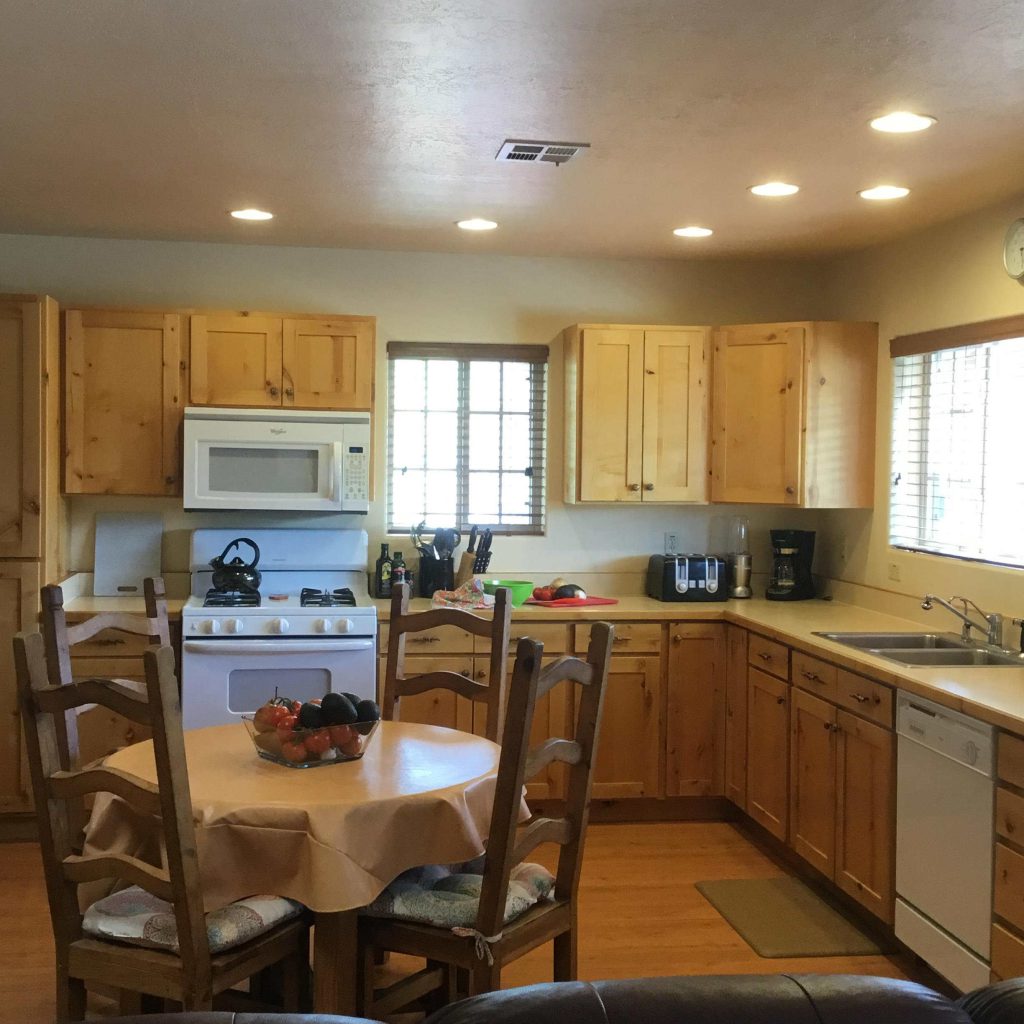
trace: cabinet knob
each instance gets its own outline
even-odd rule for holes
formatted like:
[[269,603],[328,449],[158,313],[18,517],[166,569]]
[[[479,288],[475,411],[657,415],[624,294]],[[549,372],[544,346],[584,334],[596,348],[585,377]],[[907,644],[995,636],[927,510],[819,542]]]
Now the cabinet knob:
[[171,485],[175,484],[176,480],[174,476],[169,475],[165,477],[165,485]]
[[654,491],[654,483],[644,483],[644,491]]
[[278,397],[279,393],[279,389],[275,386],[271,385],[269,389],[269,393],[271,397]]
[[637,483],[633,483],[628,486],[628,488],[631,492],[635,492],[640,490],[640,485]]
[[788,495],[795,495],[795,488],[792,486],[787,486],[785,489],[785,493]]
[[778,705],[782,705],[786,703],[786,698],[781,696],[777,698],[777,703]]
[[679,634],[674,634],[672,639],[674,643],[680,643],[683,639],[681,635]]
[[284,393],[286,397],[290,398],[294,398],[294,389],[291,387],[286,387]]

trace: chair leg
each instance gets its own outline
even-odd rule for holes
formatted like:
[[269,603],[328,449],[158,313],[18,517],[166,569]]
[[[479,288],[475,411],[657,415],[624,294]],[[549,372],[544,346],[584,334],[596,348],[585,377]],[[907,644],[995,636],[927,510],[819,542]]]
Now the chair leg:
[[485,961],[471,968],[469,975],[469,996],[500,990],[501,967],[497,965],[488,965]]
[[360,942],[357,955],[356,1014],[360,1016],[370,1016],[374,1000],[374,979],[377,960],[380,951],[376,947]]
[[306,929],[298,939],[296,950],[286,958],[282,964],[282,1006],[285,1012],[299,1013],[311,1011],[312,1005],[310,980],[309,943],[309,933]]
[[572,981],[577,980],[578,973],[576,929],[572,926],[570,929],[555,936],[553,942],[553,981]]
[[67,969],[58,964],[56,982],[56,1024],[68,1024],[72,1022],[81,1021],[85,1018],[87,994],[84,982],[80,979],[68,976]]
[[212,994],[208,991],[204,993],[190,992],[183,992],[182,1008],[185,1013],[208,1011],[212,1011],[213,1007],[213,999]]
[[438,1011],[451,1003],[456,1001],[458,997],[456,991],[456,969],[453,965],[440,961],[427,959],[426,966],[428,970],[440,969],[443,973],[443,979],[441,984],[424,998],[425,1005],[428,1015]]

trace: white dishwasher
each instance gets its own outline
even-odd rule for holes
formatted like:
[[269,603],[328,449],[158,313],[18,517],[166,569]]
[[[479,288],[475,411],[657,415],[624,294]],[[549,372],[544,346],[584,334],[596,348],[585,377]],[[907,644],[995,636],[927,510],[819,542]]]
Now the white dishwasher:
[[895,935],[962,992],[989,983],[993,856],[994,728],[901,690],[897,703],[897,756],[896,879]]

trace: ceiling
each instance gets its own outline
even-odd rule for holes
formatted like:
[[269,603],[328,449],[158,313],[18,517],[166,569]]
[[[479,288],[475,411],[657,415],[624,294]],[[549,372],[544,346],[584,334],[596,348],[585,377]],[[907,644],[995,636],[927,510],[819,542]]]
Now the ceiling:
[[[819,256],[884,241],[1020,192],[1024,184],[1024,0],[415,0],[0,0],[0,231],[360,248],[621,257]],[[591,143],[591,150],[565,167],[497,163],[493,158],[505,137]],[[868,119],[897,108],[936,115],[939,124],[915,136],[887,136],[868,129]],[[803,191],[789,199],[758,199],[747,186],[773,178],[799,183]],[[883,182],[909,186],[907,200],[866,203],[856,190]],[[261,225],[233,221],[226,211],[250,205],[272,210],[276,219]],[[452,222],[474,215],[493,218],[501,228],[483,235],[460,232]],[[676,239],[670,229],[689,224],[709,225],[716,233],[705,240]]]

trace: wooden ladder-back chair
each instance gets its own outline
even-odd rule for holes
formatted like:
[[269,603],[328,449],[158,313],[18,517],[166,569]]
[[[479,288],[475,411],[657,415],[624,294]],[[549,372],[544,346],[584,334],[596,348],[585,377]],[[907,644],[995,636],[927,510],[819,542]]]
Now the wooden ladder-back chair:
[[[372,916],[372,909],[359,918],[359,1011],[369,1017],[381,1017],[425,996],[450,1000],[461,994],[476,994],[499,989],[502,966],[552,939],[554,980],[575,980],[577,972],[577,893],[589,812],[590,794],[614,628],[605,622],[594,624],[586,661],[565,656],[541,671],[542,644],[525,637],[519,641],[511,685],[475,928],[455,930],[396,918]],[[511,872],[537,847],[550,841],[560,846],[552,894],[507,923],[504,919]],[[574,739],[550,738],[531,751],[529,739],[538,700],[563,681],[577,685]],[[556,760],[569,766],[565,814],[557,818],[535,816],[519,826],[524,783]],[[373,991],[373,959],[384,950],[426,958],[427,967],[380,992]],[[455,990],[457,977],[467,982],[468,993]]]
[[[20,633],[13,639],[19,698],[24,727],[56,950],[58,1023],[84,1019],[87,984],[103,985],[122,990],[122,1009],[137,1011],[140,994],[181,1002],[186,1010],[209,1010],[215,995],[275,964],[284,965],[284,997],[288,1009],[300,1010],[308,977],[308,915],[304,910],[223,951],[212,955],[204,913],[173,652],[167,645],[144,653],[147,692],[143,695],[115,680],[91,679],[56,685],[48,679],[42,636]],[[152,729],[157,783],[144,782],[129,773],[95,764],[71,771],[64,769],[56,722],[66,713],[87,704],[99,704]],[[128,883],[171,905],[179,953],[88,935],[79,906],[79,884],[107,881]],[[160,865],[121,852],[81,853],[73,846],[74,819],[68,808],[88,794],[111,794],[125,802],[140,821],[160,821]]]
[[[382,709],[382,717],[388,721],[400,717],[400,698],[421,694],[437,689],[446,689],[487,707],[486,737],[495,742],[501,734],[505,711],[508,648],[511,624],[511,603],[508,588],[499,588],[496,592],[492,618],[488,619],[464,610],[449,608],[436,608],[417,613],[409,613],[410,587],[403,583],[393,587]],[[434,671],[412,676],[405,676],[405,657],[407,636],[444,626],[453,626],[490,641],[489,666],[485,683],[454,671]]]

